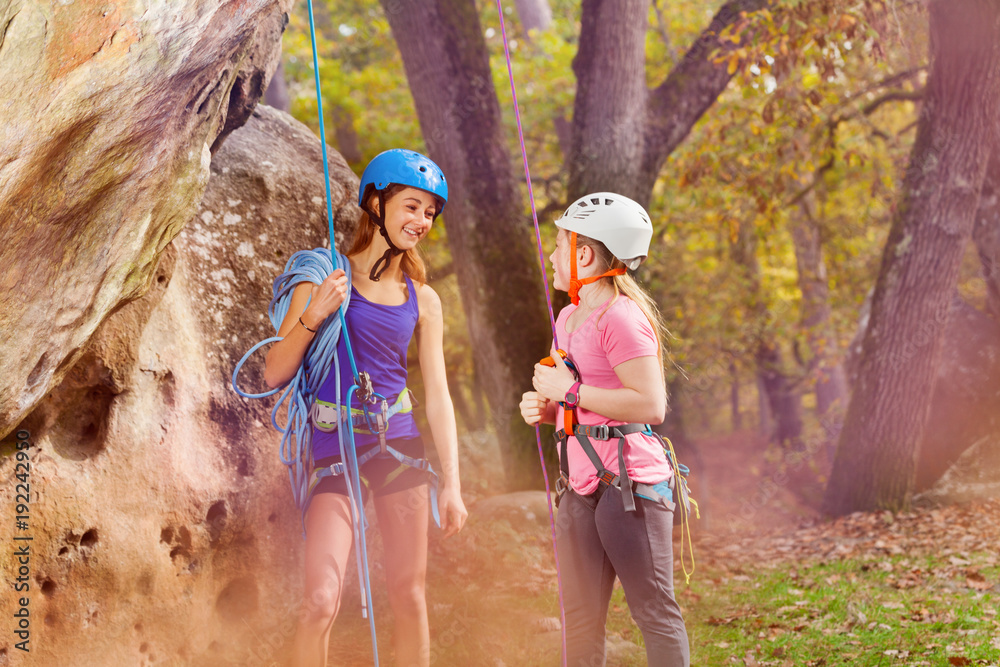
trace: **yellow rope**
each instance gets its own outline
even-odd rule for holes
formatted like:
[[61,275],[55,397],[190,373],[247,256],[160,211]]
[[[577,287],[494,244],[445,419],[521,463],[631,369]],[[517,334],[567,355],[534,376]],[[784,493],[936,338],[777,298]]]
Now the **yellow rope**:
[[[669,449],[674,467],[676,494],[676,503],[681,512],[682,533],[680,558],[685,578],[685,583],[689,584],[696,567],[693,544],[690,527],[689,512],[683,500],[681,488],[685,483],[678,468],[679,463],[671,441],[668,437],[662,437]],[[685,534],[688,542],[688,549],[690,551],[691,569],[689,573],[684,557]],[[697,502],[688,494],[688,500],[694,508],[696,516],[700,521],[700,510]]]

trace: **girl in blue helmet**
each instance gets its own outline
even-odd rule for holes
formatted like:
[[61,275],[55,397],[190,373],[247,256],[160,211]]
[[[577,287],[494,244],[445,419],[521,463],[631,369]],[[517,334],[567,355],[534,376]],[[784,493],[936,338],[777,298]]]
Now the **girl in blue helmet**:
[[[285,319],[277,334],[284,338],[273,346],[266,357],[265,381],[274,388],[292,378],[321,323],[336,313],[352,289],[346,324],[358,369],[370,374],[372,388],[392,409],[381,439],[377,433],[355,434],[358,459],[371,450],[388,446],[411,459],[423,459],[424,445],[412,413],[407,380],[407,347],[415,336],[424,388],[426,415],[442,467],[438,503],[445,537],[459,532],[468,516],[460,493],[455,416],[446,380],[443,350],[443,316],[440,298],[427,283],[425,267],[417,249],[447,202],[447,186],[441,169],[427,157],[409,150],[389,150],[375,157],[364,171],[359,190],[359,204],[363,212],[351,247],[346,253],[351,265],[351,286],[343,270],[336,270],[320,284],[305,282],[296,287]],[[389,598],[395,621],[395,646],[398,665],[428,665],[430,652],[425,587],[429,498],[427,473],[380,452],[361,466],[364,496],[372,495],[383,540]],[[348,491],[343,476],[325,476],[314,483],[305,519],[306,534],[304,603],[295,640],[293,664],[301,667],[326,666],[330,631],[340,605],[343,583],[352,546],[352,527]],[[317,427],[312,431],[314,468],[323,471],[341,460],[337,435]],[[344,397],[354,381],[349,363],[342,361],[340,378],[331,371],[315,402],[335,401],[337,381]],[[348,358],[343,335],[338,346],[341,361]]]

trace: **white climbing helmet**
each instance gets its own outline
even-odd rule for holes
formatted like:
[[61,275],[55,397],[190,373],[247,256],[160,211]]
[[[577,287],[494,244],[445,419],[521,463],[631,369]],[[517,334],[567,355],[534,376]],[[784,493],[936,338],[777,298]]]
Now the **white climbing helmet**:
[[560,218],[554,222],[557,226],[569,232],[575,232],[603,243],[613,255],[634,271],[647,256],[653,231],[651,221],[645,209],[635,201],[622,195],[608,192],[598,192],[583,196],[569,206]]

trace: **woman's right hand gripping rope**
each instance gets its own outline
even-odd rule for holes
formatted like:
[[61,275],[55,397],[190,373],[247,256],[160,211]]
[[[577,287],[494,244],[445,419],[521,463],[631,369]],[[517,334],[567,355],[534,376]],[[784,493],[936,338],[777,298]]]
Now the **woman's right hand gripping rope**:
[[332,314],[338,310],[346,298],[349,287],[346,273],[341,269],[336,269],[321,284],[312,286],[309,304],[303,313],[303,320],[309,328],[316,329]]

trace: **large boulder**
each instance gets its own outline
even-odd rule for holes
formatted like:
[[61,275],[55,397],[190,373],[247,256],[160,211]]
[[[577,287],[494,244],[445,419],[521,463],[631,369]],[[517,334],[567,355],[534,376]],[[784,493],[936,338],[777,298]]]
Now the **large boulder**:
[[[280,112],[259,106],[244,128],[235,131],[213,158],[207,192],[195,216],[161,256],[148,293],[115,311],[101,326],[62,380],[14,430],[29,441],[31,500],[26,530],[17,530],[10,520],[0,524],[0,541],[10,546],[17,535],[32,537],[28,597],[30,601],[30,655],[20,652],[10,631],[0,637],[0,664],[98,666],[162,664],[205,665],[270,665],[293,635],[301,593],[301,525],[277,451],[278,436],[269,424],[273,399],[246,401],[231,391],[230,376],[237,359],[258,340],[274,334],[265,315],[273,279],[294,250],[324,245],[327,235],[319,142],[309,129]],[[357,180],[337,153],[332,153],[333,200],[339,236],[355,225]],[[250,361],[240,384],[261,392],[262,354]],[[18,565],[7,547],[0,552],[3,580],[14,581]],[[0,600],[0,615],[10,620],[20,607],[15,595]],[[0,476],[7,480],[16,473],[13,455],[0,458]],[[0,503],[15,508],[14,483],[0,486]],[[15,449],[14,433],[3,442],[5,455]],[[70,257],[77,249],[72,246],[61,249]]]
[[966,503],[983,499],[1000,497],[1000,436],[985,436],[965,451],[934,485],[913,498],[916,505],[945,505],[955,503]]
[[88,340],[113,310],[147,291],[162,251],[192,217],[205,190],[212,156],[227,135],[244,123],[261,96],[280,56],[280,37],[294,0],[170,0],[106,0],[100,3],[65,0],[10,0],[0,4],[0,289],[0,330],[16,333],[0,340],[0,436],[5,435],[53,388],[83,354]]
[[930,415],[921,445],[916,474],[916,491],[922,491],[931,488],[965,452],[976,443],[1000,442],[1000,323],[957,297],[953,302],[948,323],[945,328],[945,345],[934,388]]

